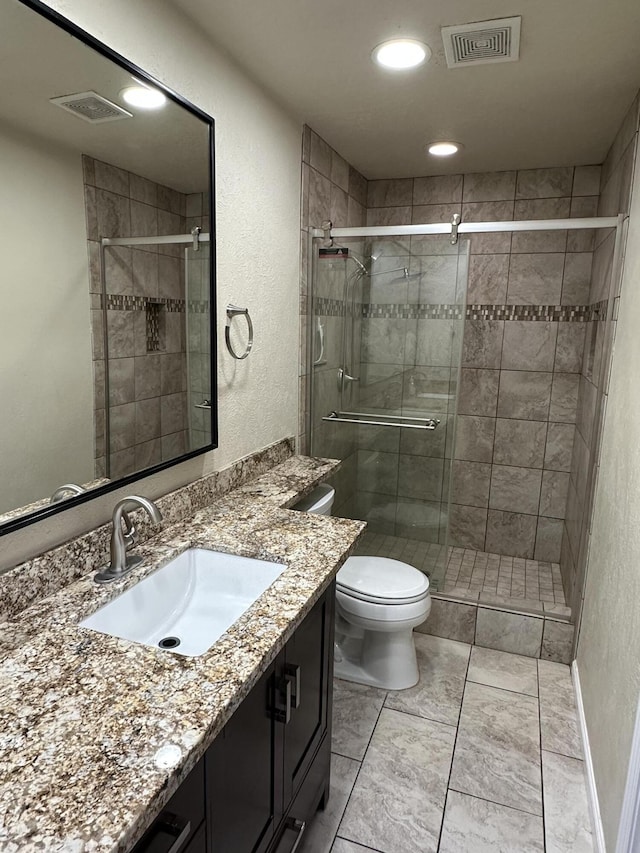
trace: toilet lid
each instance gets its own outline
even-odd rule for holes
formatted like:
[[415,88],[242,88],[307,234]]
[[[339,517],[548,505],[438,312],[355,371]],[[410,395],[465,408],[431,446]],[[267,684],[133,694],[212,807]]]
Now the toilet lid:
[[394,559],[372,556],[349,557],[337,575],[337,588],[346,593],[366,601],[404,603],[422,599],[429,591],[429,581],[425,574],[412,566]]

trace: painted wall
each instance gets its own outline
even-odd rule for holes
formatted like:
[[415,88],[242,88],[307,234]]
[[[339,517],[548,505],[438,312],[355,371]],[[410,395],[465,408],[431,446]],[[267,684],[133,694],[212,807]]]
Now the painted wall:
[[[218,330],[219,342],[224,340],[224,306],[229,302],[250,307],[255,329],[255,346],[249,359],[236,363],[218,343],[219,449],[136,484],[135,491],[154,497],[297,431],[298,294],[300,167],[301,129],[289,115],[203,36],[198,26],[164,2],[115,0],[103,6],[78,0],[57,0],[48,4],[206,111],[216,119]],[[107,520],[117,496],[133,491],[128,487],[28,530],[4,537],[0,568],[11,566],[35,552]]]
[[625,150],[635,151],[635,176],[631,200],[627,242],[597,485],[582,618],[577,651],[577,657],[599,800],[607,849],[614,851],[640,687],[640,531],[640,391],[638,385],[638,366],[640,358],[640,171],[637,152],[638,101],[627,119]]
[[93,479],[93,401],[88,276],[81,163],[79,155],[54,147],[6,126],[0,129],[0,183],[3,189],[0,210],[0,231],[2,235],[3,319],[0,340],[0,383],[3,415],[0,419],[1,476],[0,481],[0,514],[45,497],[66,481],[87,482]]

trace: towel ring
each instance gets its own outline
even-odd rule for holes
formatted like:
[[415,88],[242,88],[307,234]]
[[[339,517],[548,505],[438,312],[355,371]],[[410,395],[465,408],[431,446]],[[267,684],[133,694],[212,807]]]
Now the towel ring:
[[[250,317],[248,308],[243,309],[229,303],[226,309],[227,318],[225,328],[225,340],[228,351],[236,360],[242,360],[246,358],[252,350],[254,338],[253,333],[253,325]],[[239,315],[244,315],[246,319],[248,328],[248,340],[245,351],[242,355],[238,355],[233,348],[230,338],[230,329],[233,318]]]

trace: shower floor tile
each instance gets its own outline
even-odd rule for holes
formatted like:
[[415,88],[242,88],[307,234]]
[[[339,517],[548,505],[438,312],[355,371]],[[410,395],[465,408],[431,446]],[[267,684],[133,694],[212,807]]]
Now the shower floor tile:
[[[487,603],[529,609],[544,606],[559,615],[570,616],[570,611],[565,600],[559,564],[513,557],[461,548],[445,548],[445,546],[401,537],[366,532],[357,546],[356,554],[388,557],[405,562],[432,576],[444,579],[438,583],[438,591],[459,596],[475,598]],[[441,570],[446,560],[446,571]]]

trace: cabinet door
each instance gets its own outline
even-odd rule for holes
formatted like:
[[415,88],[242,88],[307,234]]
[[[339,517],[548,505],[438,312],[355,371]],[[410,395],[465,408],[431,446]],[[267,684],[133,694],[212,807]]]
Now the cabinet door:
[[276,719],[276,669],[280,662],[276,660],[235,712],[223,731],[216,739],[206,754],[206,770],[208,810],[208,822],[212,853],[261,853],[266,850],[282,817],[282,725]]
[[330,724],[331,681],[333,673],[333,650],[335,590],[333,584],[308,615],[285,647],[284,675],[291,683],[292,696],[290,720],[284,727],[284,803],[289,804],[294,797],[308,770]]
[[172,797],[151,826],[130,853],[179,853],[191,853],[191,841],[194,851],[199,849],[195,839],[198,828],[202,827],[198,837],[203,837],[205,812],[205,786],[204,759],[201,759]]

